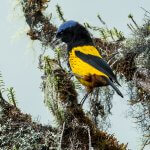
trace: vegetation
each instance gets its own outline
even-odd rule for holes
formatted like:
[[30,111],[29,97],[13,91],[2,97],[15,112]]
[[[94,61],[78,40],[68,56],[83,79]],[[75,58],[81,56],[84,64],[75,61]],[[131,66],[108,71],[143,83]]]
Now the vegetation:
[[[98,88],[89,96],[90,107],[86,114],[78,102],[77,95],[82,94],[77,90],[81,88],[78,82],[73,79],[68,66],[67,59],[66,61],[67,55],[65,50],[66,46],[61,43],[55,41],[55,35],[57,28],[54,24],[51,23],[51,16],[46,16],[42,13],[48,6],[48,0],[20,0],[20,4],[22,8],[26,22],[30,28],[27,34],[31,40],[39,40],[44,48],[50,48],[55,57],[45,55],[44,52],[39,56],[39,69],[43,72],[42,81],[42,90],[44,93],[44,102],[54,116],[58,126],[55,128],[51,126],[44,126],[38,123],[32,121],[31,116],[21,112],[17,106],[17,101],[15,97],[15,93],[13,88],[5,88],[1,73],[0,76],[0,147],[3,149],[12,149],[17,150],[21,149],[25,150],[30,149],[44,150],[51,149],[89,149],[112,150],[123,150],[127,149],[127,144],[120,144],[116,138],[104,131],[109,125],[108,117],[111,112],[113,91],[107,87],[103,89]],[[121,81],[127,83],[130,96],[131,116],[137,120],[137,123],[143,132],[143,146],[150,144],[150,80],[149,76],[150,72],[150,13],[145,10],[144,23],[142,26],[138,25],[131,14],[128,16],[131,20],[131,24],[127,25],[131,31],[132,37],[128,38],[124,37],[123,33],[115,28],[113,29],[108,29],[105,23],[99,15],[97,16],[103,26],[102,28],[93,26],[85,22],[85,26],[90,30],[97,32],[100,36],[96,38],[93,36],[93,41],[104,57],[116,72]],[[66,20],[60,7],[58,4],[56,7],[59,17],[62,22]],[[4,98],[5,93],[9,98]]]

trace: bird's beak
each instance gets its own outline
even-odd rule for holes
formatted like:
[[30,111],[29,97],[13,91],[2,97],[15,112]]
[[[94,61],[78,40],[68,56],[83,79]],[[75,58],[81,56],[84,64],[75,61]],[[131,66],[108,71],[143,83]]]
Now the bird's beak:
[[57,38],[57,34],[52,40],[50,43],[50,44],[52,47],[53,48],[54,48],[62,42],[60,38]]
[[56,34],[56,38],[61,39],[62,32],[57,31]]
[[56,36],[54,37],[59,38],[58,36],[58,32],[56,32]]

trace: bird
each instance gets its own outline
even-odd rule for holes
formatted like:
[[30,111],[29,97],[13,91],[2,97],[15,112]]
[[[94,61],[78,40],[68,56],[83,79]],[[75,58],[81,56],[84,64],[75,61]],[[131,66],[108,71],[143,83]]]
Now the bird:
[[120,86],[116,76],[113,72],[111,68],[108,64],[102,57],[99,51],[95,46],[91,36],[88,30],[82,25],[78,22],[73,20],[69,20],[61,24],[56,32],[56,39],[58,39],[65,43],[67,45],[68,61],[73,74],[79,81],[82,85],[86,87],[87,92],[83,98],[80,104],[84,105],[83,104],[88,96],[93,90],[93,89],[97,87],[101,87],[110,85],[117,93],[119,95],[123,98],[123,95],[114,83],[114,82],[118,84]]

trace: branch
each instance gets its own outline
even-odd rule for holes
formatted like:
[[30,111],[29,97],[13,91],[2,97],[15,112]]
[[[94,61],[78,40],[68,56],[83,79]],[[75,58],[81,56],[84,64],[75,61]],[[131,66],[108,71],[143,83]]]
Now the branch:
[[[134,37],[133,35],[133,39],[126,40],[124,43],[119,41],[114,43],[106,41],[104,41],[99,38],[93,38],[93,40],[98,48],[100,49],[103,56],[108,60],[112,55],[117,53],[114,58],[115,59],[115,63],[112,62],[112,66],[116,71],[116,72],[125,76],[128,82],[129,81],[137,81],[137,88],[139,84],[144,86],[142,87],[145,88],[145,83],[145,82],[149,82],[149,80],[143,80],[141,77],[138,84],[138,82],[135,78],[135,73],[137,73],[139,67],[136,63],[137,58],[141,53],[145,53],[146,49],[149,47],[149,43],[147,38],[149,35],[149,31],[144,28],[138,26],[136,30],[138,31],[133,34],[139,34]],[[51,23],[49,18],[43,15],[43,10],[47,7],[44,5],[47,5],[47,1],[43,0],[22,0],[22,4],[23,10],[26,20],[26,21],[30,28],[30,30],[28,34],[31,38],[31,40],[37,40],[41,41],[42,45],[45,46],[52,46],[56,31],[57,28]],[[94,128],[91,122],[84,114],[84,113],[80,107],[77,107],[76,102],[77,104],[76,92],[73,93],[74,97],[72,100],[70,97],[71,95],[66,99],[67,94],[69,94],[68,92],[64,94],[62,90],[58,88],[59,90],[56,92],[64,98],[59,98],[62,103],[70,102],[72,104],[68,106],[70,107],[66,107],[65,114],[66,112],[70,119],[71,116],[71,123],[69,123],[69,125],[77,119],[79,124],[85,123],[85,124],[89,126],[91,131],[91,136],[93,139],[92,133],[99,132],[101,132],[99,130]],[[62,77],[67,73],[61,68],[58,70],[53,71],[54,75],[59,76],[61,73]],[[146,65],[144,65],[143,69],[146,69]],[[64,81],[63,80],[64,78],[59,77]],[[54,45],[57,46],[56,42]],[[56,71],[57,75],[54,72]],[[142,89],[145,91],[146,89]],[[78,116],[82,116],[81,118]],[[98,136],[96,133],[96,137]],[[149,85],[149,83],[146,83],[147,84]],[[68,82],[70,82],[69,79]],[[140,94],[142,93],[137,93]]]
[[36,150],[44,149],[48,149],[52,147],[57,147],[57,140],[55,136],[53,135],[56,135],[56,129],[55,129],[50,126],[43,126],[40,124],[32,121],[31,116],[27,114],[23,114],[17,107],[10,104],[6,101],[2,103],[0,100],[0,124],[1,128],[0,135],[0,148],[3,149],[38,149]]
[[[94,149],[98,149],[102,147],[107,150],[125,150],[127,146],[123,144],[119,144],[116,138],[112,135],[110,135],[105,132],[99,130],[96,126],[85,114],[83,110],[79,104],[77,102],[77,94],[75,90],[74,84],[72,82],[69,77],[69,75],[64,69],[60,67],[58,62],[55,60],[50,59],[45,62],[49,61],[50,72],[47,66],[46,71],[45,73],[44,71],[45,77],[42,79],[44,79],[44,85],[45,89],[44,90],[46,94],[48,89],[50,96],[46,99],[61,102],[64,112],[64,116],[65,128],[63,128],[63,139],[61,139],[61,147],[62,149],[71,148],[72,144],[76,145],[78,149],[82,149],[84,148],[88,149],[89,145],[89,132],[87,132],[87,129],[83,129],[83,125],[89,127],[91,139],[91,144]],[[56,79],[54,83],[45,82],[48,79],[54,81],[54,79]],[[55,95],[51,95],[51,93],[58,93]],[[54,87],[52,91],[50,92],[51,87]],[[42,68],[46,68],[44,64]],[[76,144],[76,143],[81,143],[77,145]],[[64,124],[63,122],[60,124]]]

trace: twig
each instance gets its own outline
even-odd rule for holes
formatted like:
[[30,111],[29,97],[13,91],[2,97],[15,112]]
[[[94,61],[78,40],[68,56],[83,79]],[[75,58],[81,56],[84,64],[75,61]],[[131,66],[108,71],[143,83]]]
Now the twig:
[[141,150],[144,150],[145,146],[149,144],[148,143],[149,139],[148,139],[143,143],[143,147],[142,145]]
[[64,121],[62,131],[60,139],[60,150],[61,150],[63,137],[65,127],[65,123]]
[[94,150],[92,146],[91,138],[90,129],[88,126],[83,126],[88,132],[89,144],[89,150]]
[[116,55],[117,54],[120,52],[116,52],[112,54],[109,58],[107,62],[108,62],[108,64],[111,62]]
[[150,12],[145,9],[146,8],[140,7],[142,9],[147,13],[150,14]]

